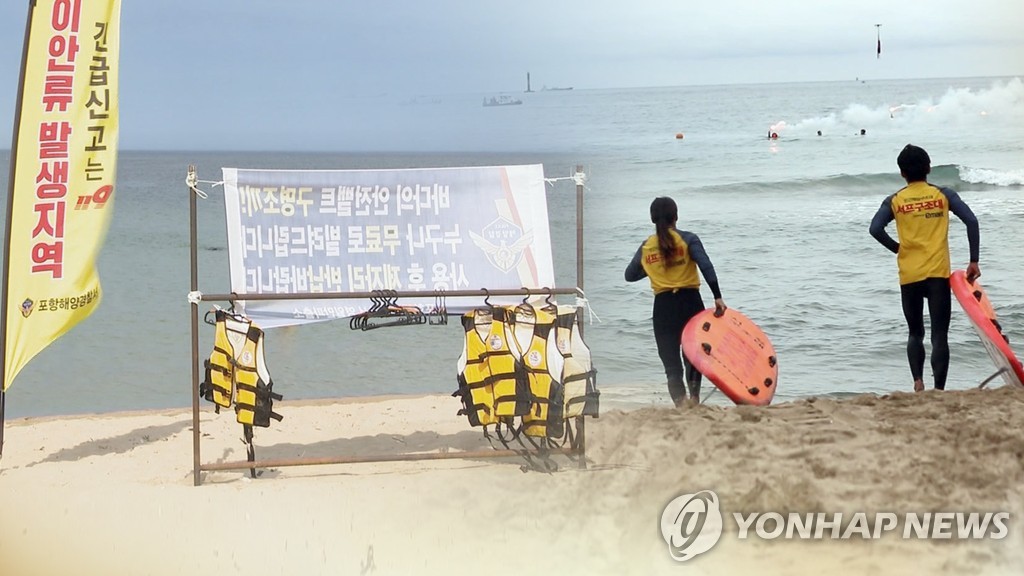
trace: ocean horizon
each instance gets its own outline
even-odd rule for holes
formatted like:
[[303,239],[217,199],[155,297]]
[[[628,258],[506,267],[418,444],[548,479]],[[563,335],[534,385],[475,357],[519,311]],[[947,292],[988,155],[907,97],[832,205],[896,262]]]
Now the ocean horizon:
[[[698,233],[715,265],[726,303],[756,321],[773,341],[781,366],[775,403],[814,396],[838,396],[911,390],[905,351],[906,338],[894,258],[866,232],[880,201],[903,185],[894,158],[908,141],[925,147],[933,159],[932,183],[954,187],[980,218],[982,279],[1012,345],[1024,340],[1024,273],[1019,248],[1024,242],[1024,89],[1019,77],[723,85],[548,91],[520,94],[522,106],[483,107],[478,94],[439,95],[429,99],[371,98],[348,102],[352,123],[338,127],[337,151],[202,150],[121,149],[113,221],[98,264],[105,298],[96,312],[29,362],[7,393],[8,418],[191,406],[191,392],[187,166],[194,163],[209,199],[199,201],[200,288],[207,293],[229,292],[221,169],[226,167],[280,169],[350,169],[543,164],[548,184],[548,206],[557,286],[575,287],[575,185],[567,178],[579,164],[587,175],[584,205],[584,291],[591,308],[584,326],[606,408],[669,404],[650,324],[651,292],[647,282],[625,283],[621,273],[638,245],[653,231],[646,212],[654,196],[671,195],[680,206],[680,228]],[[444,326],[415,326],[358,333],[342,321],[267,331],[267,360],[276,388],[286,400],[452,392],[463,334],[456,321]],[[995,370],[967,318],[953,301],[949,389],[972,388]],[[951,218],[950,241],[954,269],[966,266],[966,233],[957,219]],[[214,330],[200,323],[200,356],[208,356]],[[0,152],[0,162],[8,166],[10,151]],[[719,393],[710,402],[730,403]]]

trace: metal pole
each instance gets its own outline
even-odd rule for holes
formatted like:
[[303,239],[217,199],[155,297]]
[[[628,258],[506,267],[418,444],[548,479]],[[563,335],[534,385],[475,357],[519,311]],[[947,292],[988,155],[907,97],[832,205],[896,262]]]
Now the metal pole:
[[[359,299],[372,297],[378,294],[372,292],[330,292],[308,293],[217,293],[201,294],[201,301],[233,301],[304,300],[345,299]],[[435,296],[454,297],[483,296],[536,296],[549,294],[578,294],[577,288],[534,289],[520,288],[518,289],[496,289],[429,291],[414,291],[392,290],[387,291],[389,295],[395,298],[410,298]]]
[[[577,267],[576,272],[577,282],[577,286],[581,291],[584,287],[584,243],[583,232],[584,228],[583,217],[583,186],[581,181],[577,178],[576,191],[576,253]],[[576,172],[577,177],[583,175],[583,165],[576,165]],[[582,324],[581,326],[581,336],[582,334]]]
[[[191,302],[191,344],[192,366],[192,411],[194,486],[200,485],[200,432],[199,409],[199,344],[198,327],[199,317],[198,302]],[[195,181],[196,174],[194,165],[190,165],[188,170],[190,218],[190,291],[195,294],[198,290],[197,239],[197,198],[192,186]]]
[[[201,485],[200,471],[244,469],[323,464],[344,464],[348,463],[508,457],[530,454],[520,450],[498,451],[475,451],[444,453],[335,457],[211,463],[203,465],[200,460],[199,401],[198,301],[246,301],[365,298],[375,296],[376,292],[353,292],[286,294],[198,294],[196,196],[190,185],[190,241],[191,263],[191,291],[198,296],[192,304],[193,417],[194,485]],[[522,289],[435,291],[387,291],[393,297],[422,297],[430,295],[452,297],[477,296],[527,296],[540,294],[527,288]],[[577,182],[577,288],[545,289],[544,294],[580,294],[583,286],[583,247],[582,184]],[[554,449],[548,453],[579,456],[579,468],[586,469],[584,416],[577,416],[577,442],[573,447]],[[194,166],[189,166],[189,183],[195,182]],[[582,165],[576,165],[577,174],[582,174]]]
[[5,409],[6,395],[3,390],[2,383],[0,383],[0,458],[2,458],[3,443],[4,439],[4,434],[3,430],[5,426],[4,422],[5,416]]
[[[506,458],[526,455],[537,456],[535,452],[520,450],[488,450],[484,451],[443,452],[354,456],[273,459],[250,461],[219,462],[203,464],[202,470],[208,471],[261,469],[279,467],[314,465],[383,462],[423,461],[430,460]],[[571,448],[554,448],[549,450],[547,454],[556,454],[571,455],[576,451]]]
[[9,280],[11,225],[13,214],[16,169],[24,87],[33,13],[36,4],[35,0],[30,0],[26,22],[15,112],[13,126],[8,179],[7,227],[5,231],[3,276],[2,281],[2,303],[3,311],[0,315],[0,341],[4,350],[0,358],[0,458],[2,458],[4,440],[5,412],[7,377],[6,353],[7,347],[7,313],[10,306],[9,297]]
[[[583,165],[576,165],[576,234],[577,288],[582,292],[584,288],[584,241],[583,232],[584,228],[583,217],[583,185],[580,178],[583,174]],[[586,448],[585,417],[581,415],[576,417],[577,425],[577,437],[578,465],[580,469],[586,469]],[[583,336],[582,311],[577,307],[577,318],[581,339]]]
[[998,370],[979,384],[978,389],[982,389],[991,381],[1002,374],[1008,371],[1008,368],[1004,367]]

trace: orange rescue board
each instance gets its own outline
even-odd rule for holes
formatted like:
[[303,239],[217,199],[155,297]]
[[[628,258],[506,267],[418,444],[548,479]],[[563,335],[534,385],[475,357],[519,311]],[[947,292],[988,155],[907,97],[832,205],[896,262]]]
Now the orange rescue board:
[[983,344],[996,367],[1003,370],[1002,375],[1007,384],[1023,385],[1024,381],[1024,368],[1010,347],[1007,337],[1003,335],[1002,328],[998,323],[994,309],[984,289],[977,279],[972,283],[968,282],[964,270],[958,270],[953,272],[950,278],[950,285],[953,293],[973,324]]
[[714,315],[714,308],[709,308],[697,314],[687,323],[682,333],[681,343],[684,354],[694,367],[735,403],[764,406],[771,402],[777,385],[778,367],[774,349],[769,339],[755,323],[743,314],[730,308],[720,318]]

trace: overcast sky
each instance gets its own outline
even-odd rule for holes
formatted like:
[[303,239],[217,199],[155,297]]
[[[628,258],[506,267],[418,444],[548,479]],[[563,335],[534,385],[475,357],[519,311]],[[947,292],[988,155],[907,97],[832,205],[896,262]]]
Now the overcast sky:
[[[157,134],[182,129],[189,116],[252,118],[282,107],[300,109],[346,95],[408,97],[426,94],[520,92],[530,71],[534,88],[572,85],[575,89],[800,81],[1020,75],[1024,73],[1024,10],[1020,0],[866,0],[839,3],[825,0],[563,0],[464,0],[123,0],[121,72],[122,146],[158,148],[171,142]],[[9,147],[28,0],[1,0],[0,15],[0,147]],[[882,58],[875,59],[876,23],[881,23]]]

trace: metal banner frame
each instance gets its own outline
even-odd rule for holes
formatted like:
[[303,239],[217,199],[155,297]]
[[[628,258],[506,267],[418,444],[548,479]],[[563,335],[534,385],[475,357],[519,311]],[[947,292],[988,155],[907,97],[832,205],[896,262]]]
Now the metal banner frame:
[[[269,294],[202,293],[199,289],[198,256],[197,196],[204,194],[195,187],[195,166],[190,166],[187,180],[190,205],[190,291],[189,298],[191,313],[193,470],[194,486],[200,486],[202,471],[249,470],[255,478],[257,469],[293,466],[454,459],[504,458],[522,456],[563,454],[575,457],[580,468],[586,468],[585,416],[576,416],[576,433],[569,446],[534,451],[517,449],[428,453],[384,454],[360,456],[340,455],[330,457],[273,459],[218,462],[201,462],[200,404],[199,303],[204,302],[226,302],[268,300],[364,299],[373,297],[376,292],[337,292],[333,293]],[[573,179],[576,183],[576,288],[491,290],[433,291],[392,291],[393,297],[525,296],[558,294],[583,296],[583,168],[578,164]],[[583,311],[577,309],[578,321]],[[579,328],[582,337],[583,325],[580,321]]]

